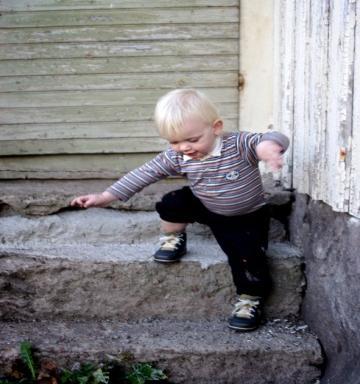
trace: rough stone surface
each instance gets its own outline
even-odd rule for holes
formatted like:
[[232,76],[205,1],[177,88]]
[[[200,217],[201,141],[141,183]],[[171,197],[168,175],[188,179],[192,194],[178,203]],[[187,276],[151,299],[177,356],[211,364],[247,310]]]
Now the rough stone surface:
[[[227,329],[226,321],[235,293],[226,259],[208,230],[200,225],[189,226],[189,253],[179,264],[167,265],[153,263],[151,255],[157,245],[158,233],[158,218],[155,212],[134,212],[134,210],[153,210],[155,201],[167,190],[174,189],[174,184],[156,185],[150,187],[124,205],[115,204],[112,209],[69,210],[68,204],[74,195],[103,190],[110,182],[89,180],[77,182],[54,181],[1,183],[0,234],[0,317],[6,321],[0,324],[0,373],[5,371],[17,355],[19,343],[27,338],[46,356],[53,357],[61,364],[72,364],[76,361],[101,360],[110,355],[117,356],[123,352],[133,354],[136,360],[153,361],[169,372],[173,383],[312,384],[318,379],[322,362],[321,348],[315,337],[307,331],[306,325],[278,319],[288,315],[295,320],[299,312],[304,284],[302,256],[298,249],[287,243],[272,243],[268,252],[269,262],[274,281],[274,288],[265,308],[269,320],[257,331],[249,334],[237,333]],[[276,190],[269,192],[273,213],[270,235],[273,240],[288,239],[287,213],[292,201],[292,194]],[[60,212],[46,217],[31,217],[50,213]]]
[[[38,318],[75,317],[117,318],[124,320],[156,316],[165,317],[169,315],[179,318],[215,318],[228,315],[235,293],[226,257],[210,234],[200,225],[189,226],[188,254],[179,264],[165,265],[152,262],[152,255],[158,244],[158,222],[156,212],[118,212],[114,210],[96,208],[71,212],[64,212],[45,217],[30,218],[14,216],[0,218],[0,282],[2,289],[0,295],[0,313],[3,318],[26,318],[27,312]],[[267,315],[272,317],[297,316],[301,304],[304,281],[302,270],[302,257],[297,249],[286,243],[273,243],[268,249],[269,263],[274,282],[274,287],[266,308]]]
[[[62,211],[76,210],[68,205],[75,196],[84,194],[101,192],[116,180],[104,180],[16,180],[0,181],[0,216],[6,217],[20,215],[29,217],[50,215]],[[269,234],[270,239],[278,241],[288,240],[287,217],[289,213],[287,208],[291,205],[292,194],[273,185],[275,181],[269,179],[265,182],[267,187],[266,197],[271,207],[272,216]],[[161,181],[149,186],[124,203],[119,201],[114,202],[108,207],[116,210],[127,211],[154,211],[156,201],[160,200],[164,193],[185,185],[185,181],[181,179],[170,179]],[[154,231],[159,227],[159,221],[157,214],[154,218]],[[45,235],[49,237],[49,233]]]
[[[24,215],[48,215],[69,208],[70,201],[76,196],[91,193],[98,193],[104,190],[116,180],[97,179],[95,180],[0,180],[0,187],[1,192],[0,201],[0,214],[9,215],[15,212]],[[167,179],[148,186],[142,191],[135,195],[127,202],[123,203],[119,201],[111,204],[110,206],[117,209],[150,211],[154,209],[156,201],[160,200],[164,193],[186,185],[185,179]],[[291,200],[292,193],[283,190],[281,186],[276,186],[274,180],[265,177],[266,198],[270,205],[276,206],[287,205]]]
[[304,195],[297,195],[296,203],[291,222],[292,241],[304,250],[306,263],[307,289],[304,304],[304,315],[311,328],[317,333],[323,345],[327,358],[327,366],[321,384],[358,384],[360,380],[360,294],[360,260],[359,256],[360,242],[360,220],[343,213],[336,213],[326,204],[311,200]]
[[197,384],[233,384],[237,383],[248,384],[309,384],[314,382],[320,373],[319,367],[322,362],[321,350],[316,338],[306,330],[304,326],[297,326],[287,322],[275,322],[262,327],[256,332],[245,334],[228,330],[225,322],[188,322],[166,321],[150,321],[137,323],[99,322],[43,322],[15,323],[5,322],[0,325],[0,371],[6,371],[16,355],[16,349],[22,340],[27,339],[46,357],[56,359],[58,364],[70,367],[77,361],[103,361],[107,356],[118,357],[123,353],[132,353],[137,361],[155,362],[158,367],[165,369],[172,383]]
[[[0,243],[21,244],[25,242],[42,242],[74,244],[81,242],[89,244],[108,243],[138,243],[149,240],[156,241],[159,235],[159,218],[157,212],[135,212],[119,211],[111,209],[93,208],[86,210],[67,211],[43,217],[24,217],[17,215],[13,215],[0,218],[1,225],[0,238]],[[277,241],[285,236],[285,230],[278,220],[272,219],[269,236],[271,240]],[[188,231],[194,235],[208,238],[212,238],[211,231],[205,226],[196,223],[188,226]]]
[[[75,196],[92,193],[99,193],[103,191],[116,180],[100,179],[94,180],[14,180],[0,181],[1,196],[0,197],[0,211],[4,215],[8,215],[16,213],[29,216],[48,215],[64,209],[68,209],[71,201]],[[110,206],[116,209],[133,210],[154,210],[154,203],[159,200],[163,194],[184,184],[184,181],[177,179],[165,180],[149,186],[126,202],[122,204],[120,201],[112,203]]]
[[[210,319],[227,317],[232,308],[235,294],[230,272],[225,256],[215,242],[203,239],[197,241],[194,236],[193,244],[189,249],[189,253],[180,263],[165,265],[153,262],[149,249],[155,249],[155,243],[131,244],[36,244],[32,243],[14,246],[4,245],[0,246],[0,317],[4,319],[27,319],[30,314],[32,318],[44,319],[71,318],[95,318],[116,319],[125,321],[143,318]],[[274,286],[266,306],[265,311],[268,317],[298,316],[302,298],[303,278],[301,267],[303,259],[296,248],[283,244],[273,244],[269,250],[269,262],[274,281]]]

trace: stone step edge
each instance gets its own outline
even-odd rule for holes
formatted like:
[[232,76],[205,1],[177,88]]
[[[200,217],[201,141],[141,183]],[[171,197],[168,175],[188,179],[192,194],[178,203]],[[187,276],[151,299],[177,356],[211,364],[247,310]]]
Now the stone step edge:
[[[130,320],[147,317],[162,318],[194,319],[199,318],[207,319],[222,318],[231,311],[236,294],[225,255],[219,254],[215,257],[209,256],[209,249],[204,248],[205,257],[190,254],[179,263],[168,265],[154,262],[151,255],[139,260],[137,247],[132,247],[131,255],[119,257],[119,246],[111,247],[113,255],[107,254],[106,247],[89,247],[81,250],[84,254],[77,254],[77,258],[72,256],[78,248],[68,247],[29,250],[0,246],[0,285],[2,290],[0,312],[2,319],[25,319],[30,312],[35,319],[53,319],[59,316],[64,319],[83,318]],[[273,288],[269,297],[266,301],[264,310],[267,317],[298,317],[305,283],[302,268],[302,258],[297,248],[280,243],[272,249],[273,256],[269,260],[269,266],[274,279]],[[107,260],[101,260],[99,256],[107,255]],[[87,249],[94,252],[90,258]],[[146,254],[146,248],[142,248],[142,254]],[[54,252],[59,250],[60,257]]]
[[[83,194],[102,192],[117,179],[93,179],[71,180],[44,180],[0,180],[2,192],[0,202],[8,206],[8,211],[18,212],[24,215],[48,215],[68,207],[71,199],[78,195]],[[164,193],[168,192],[186,185],[186,180],[179,178],[169,178],[171,179],[162,180],[145,188],[134,196],[126,203],[116,202],[111,205],[114,209],[137,210],[141,210],[150,211],[154,210],[154,203],[160,199]],[[264,181],[267,199],[269,203],[276,206],[289,204],[292,200],[292,194],[281,186],[277,181],[267,177]],[[6,212],[6,206],[3,211]]]
[[[154,212],[134,211],[116,211],[112,209],[100,208],[93,208],[85,210],[66,211],[48,216],[34,217],[24,217],[19,215],[0,217],[0,226],[2,230],[0,234],[0,243],[43,240],[58,243],[63,242],[125,242],[130,243],[139,241],[158,240],[160,233],[160,222],[158,214]],[[286,239],[286,231],[284,225],[277,220],[270,220],[269,237],[270,241],[281,241]],[[214,239],[210,229],[204,225],[196,223],[187,226],[187,233],[191,236]]]
[[[0,256],[21,256],[29,258],[40,258],[45,261],[48,260],[62,259],[72,261],[79,261],[100,263],[113,262],[154,262],[153,257],[153,253],[157,248],[157,241],[138,244],[105,243],[99,244],[72,243],[64,244],[60,243],[36,242],[13,244],[0,244]],[[198,262],[203,269],[207,269],[210,265],[222,263],[228,264],[226,256],[214,240],[194,237],[193,243],[189,245],[187,254],[181,260],[182,263],[193,262]],[[302,267],[304,260],[301,250],[294,245],[288,242],[270,242],[266,254],[269,260],[274,262],[289,261],[295,266]],[[94,256],[100,254],[101,256]]]
[[[301,370],[306,371],[306,381],[295,381],[301,383],[307,383],[321,375],[319,368],[323,362],[321,347],[317,339],[303,323],[294,323],[282,320],[276,320],[262,325],[255,331],[246,333],[230,330],[224,321],[199,322],[187,321],[146,321],[130,323],[122,323],[105,321],[99,322],[67,322],[63,321],[49,322],[0,322],[0,372],[4,372],[18,355],[18,348],[21,341],[28,340],[41,352],[42,356],[55,358],[59,364],[66,365],[72,364],[76,361],[102,361],[108,358],[118,358],[122,353],[131,354],[137,361],[156,362],[159,367],[172,373],[174,382],[197,382],[196,380],[205,380],[202,382],[236,383],[251,364],[256,368],[274,365],[274,372],[268,372],[268,379],[272,375],[276,377],[289,374],[292,379],[299,377]],[[225,360],[231,363],[226,366],[229,372],[219,371],[219,362],[226,371]],[[287,362],[285,367],[277,366],[277,360],[281,363]],[[196,376],[194,381],[185,379],[190,375]],[[290,378],[289,381],[270,381],[275,383],[292,382]],[[211,381],[211,378],[218,377],[221,381]],[[250,381],[251,382],[267,383],[267,381]],[[228,381],[230,377],[234,377],[233,381]],[[285,372],[275,372],[279,369]],[[211,363],[206,367],[206,362]],[[207,382],[206,377],[210,378]]]

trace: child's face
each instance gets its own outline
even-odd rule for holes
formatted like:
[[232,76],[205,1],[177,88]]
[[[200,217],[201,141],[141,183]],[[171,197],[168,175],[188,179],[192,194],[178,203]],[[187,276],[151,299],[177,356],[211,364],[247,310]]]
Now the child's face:
[[174,150],[195,159],[200,159],[208,154],[214,147],[216,137],[221,134],[223,127],[223,122],[220,120],[216,120],[212,125],[196,119],[187,119],[181,129],[181,133],[173,138],[169,141],[172,148]]

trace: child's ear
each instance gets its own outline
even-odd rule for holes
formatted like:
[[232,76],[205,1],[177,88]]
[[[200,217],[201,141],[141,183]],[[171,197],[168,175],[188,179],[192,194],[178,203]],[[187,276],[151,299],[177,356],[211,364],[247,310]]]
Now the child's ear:
[[220,135],[222,133],[223,129],[223,121],[219,119],[217,120],[215,120],[213,124],[214,134],[216,135]]

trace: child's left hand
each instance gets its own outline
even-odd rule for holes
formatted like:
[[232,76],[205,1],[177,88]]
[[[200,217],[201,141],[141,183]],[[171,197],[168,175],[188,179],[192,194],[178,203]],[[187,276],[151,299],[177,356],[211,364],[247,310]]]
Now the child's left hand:
[[274,141],[270,140],[265,140],[261,142],[256,146],[256,153],[259,159],[260,160],[265,161],[271,170],[276,171],[280,170],[283,165],[283,154],[284,150],[279,144]]

